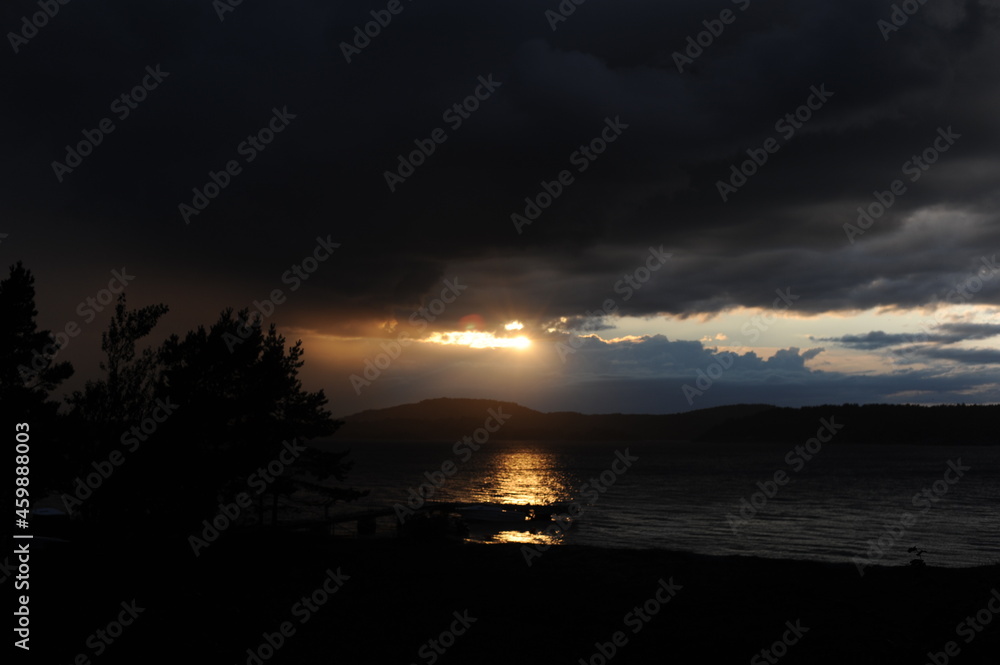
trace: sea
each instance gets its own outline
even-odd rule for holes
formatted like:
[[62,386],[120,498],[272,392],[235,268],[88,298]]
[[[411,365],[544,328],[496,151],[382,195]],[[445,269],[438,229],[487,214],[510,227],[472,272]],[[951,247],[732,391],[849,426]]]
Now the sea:
[[[812,452],[797,445],[757,443],[486,441],[475,450],[449,442],[345,442],[334,439],[317,444],[325,450],[348,450],[353,466],[344,484],[371,492],[364,499],[337,507],[338,511],[417,504],[429,501],[532,505],[576,502],[574,519],[557,522],[532,521],[521,524],[471,524],[467,540],[484,543],[575,544],[616,548],[659,549],[725,556],[738,555],[857,564],[906,565],[917,556],[908,549],[918,547],[927,566],[964,567],[1000,564],[1000,446],[948,446],[827,444]],[[391,532],[395,517],[388,517],[377,528]]]

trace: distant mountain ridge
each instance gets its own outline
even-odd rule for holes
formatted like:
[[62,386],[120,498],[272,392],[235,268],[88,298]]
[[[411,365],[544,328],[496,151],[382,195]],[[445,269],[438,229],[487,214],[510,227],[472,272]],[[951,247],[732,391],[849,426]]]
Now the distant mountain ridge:
[[531,440],[630,441],[637,440],[738,442],[743,441],[802,442],[815,435],[824,418],[837,426],[835,440],[846,443],[935,443],[1000,444],[1000,405],[956,405],[942,406],[850,404],[787,408],[764,404],[742,404],[716,407],[675,414],[584,414],[573,412],[540,412],[513,402],[463,398],[437,398],[381,409],[367,410],[346,417],[335,437],[342,440],[393,440],[398,441],[457,440],[483,426],[491,411],[511,416],[494,436],[498,440]]

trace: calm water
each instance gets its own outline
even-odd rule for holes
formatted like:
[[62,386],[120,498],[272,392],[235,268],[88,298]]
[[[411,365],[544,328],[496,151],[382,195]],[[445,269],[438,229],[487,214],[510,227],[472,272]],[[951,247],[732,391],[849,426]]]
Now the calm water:
[[[1000,447],[876,446],[826,445],[810,461],[787,463],[785,458],[793,446],[782,444],[559,443],[522,441],[486,443],[466,461],[452,451],[452,443],[333,442],[322,447],[337,451],[349,446],[355,465],[348,479],[350,485],[372,491],[359,505],[389,505],[407,500],[407,490],[428,482],[423,473],[437,471],[446,460],[455,462],[459,470],[437,489],[430,500],[537,504],[580,500],[585,510],[569,531],[550,536],[539,529],[474,528],[469,538],[483,542],[565,542],[612,547],[673,549],[715,555],[737,554],[843,562],[866,554],[869,539],[879,539],[887,546],[877,564],[903,564],[912,558],[905,550],[916,544],[927,551],[923,558],[931,565],[957,567],[1000,563]],[[748,499],[780,469],[790,478],[753,516],[734,531],[726,515],[738,517],[742,498]],[[637,460],[620,476],[610,471],[617,452],[627,449]],[[604,493],[586,492],[588,479],[601,478],[615,481]],[[947,473],[949,459],[970,467],[959,480],[955,472]],[[927,488],[934,500],[921,498],[915,507],[913,498]],[[906,512],[916,521],[907,527],[902,520]]]

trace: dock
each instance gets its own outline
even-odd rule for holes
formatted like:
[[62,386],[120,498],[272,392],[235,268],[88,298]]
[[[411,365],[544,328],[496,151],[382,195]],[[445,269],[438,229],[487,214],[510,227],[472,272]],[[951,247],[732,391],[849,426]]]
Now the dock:
[[[324,519],[287,521],[281,524],[282,528],[290,530],[324,532],[332,536],[338,528],[352,524],[356,527],[347,530],[351,535],[362,536],[376,535],[379,518],[394,517],[396,535],[400,535],[401,525],[397,519],[397,505],[384,505],[367,507],[326,516]],[[422,515],[425,519],[442,519],[460,509],[486,505],[502,508],[507,511],[521,511],[534,522],[551,520],[554,515],[567,513],[571,504],[567,502],[548,504],[510,504],[483,502],[451,502],[429,501],[416,508],[403,504],[407,511],[407,521]]]

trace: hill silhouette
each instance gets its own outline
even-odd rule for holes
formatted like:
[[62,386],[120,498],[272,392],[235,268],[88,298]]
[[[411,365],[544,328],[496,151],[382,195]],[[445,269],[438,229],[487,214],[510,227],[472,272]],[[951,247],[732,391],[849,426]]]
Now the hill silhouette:
[[552,440],[689,440],[705,435],[720,422],[774,408],[768,405],[734,405],[668,415],[622,414],[584,414],[573,412],[559,412],[543,413],[512,402],[459,398],[438,398],[383,409],[369,410],[346,417],[337,438],[361,440],[442,440],[462,437],[481,427],[493,408],[511,416],[496,435],[499,439]]
[[344,418],[338,437],[350,440],[381,440],[414,441],[458,439],[481,427],[492,409],[511,416],[496,435],[497,439],[526,440],[630,441],[636,440],[727,442],[801,442],[815,435],[822,419],[833,420],[838,426],[836,441],[844,443],[998,444],[1000,439],[994,424],[1000,420],[1000,405],[957,405],[935,406],[875,404],[865,405],[850,404],[787,408],[764,404],[737,404],[673,414],[584,414],[573,412],[540,412],[513,402],[462,398],[437,398],[381,409],[367,410]]

